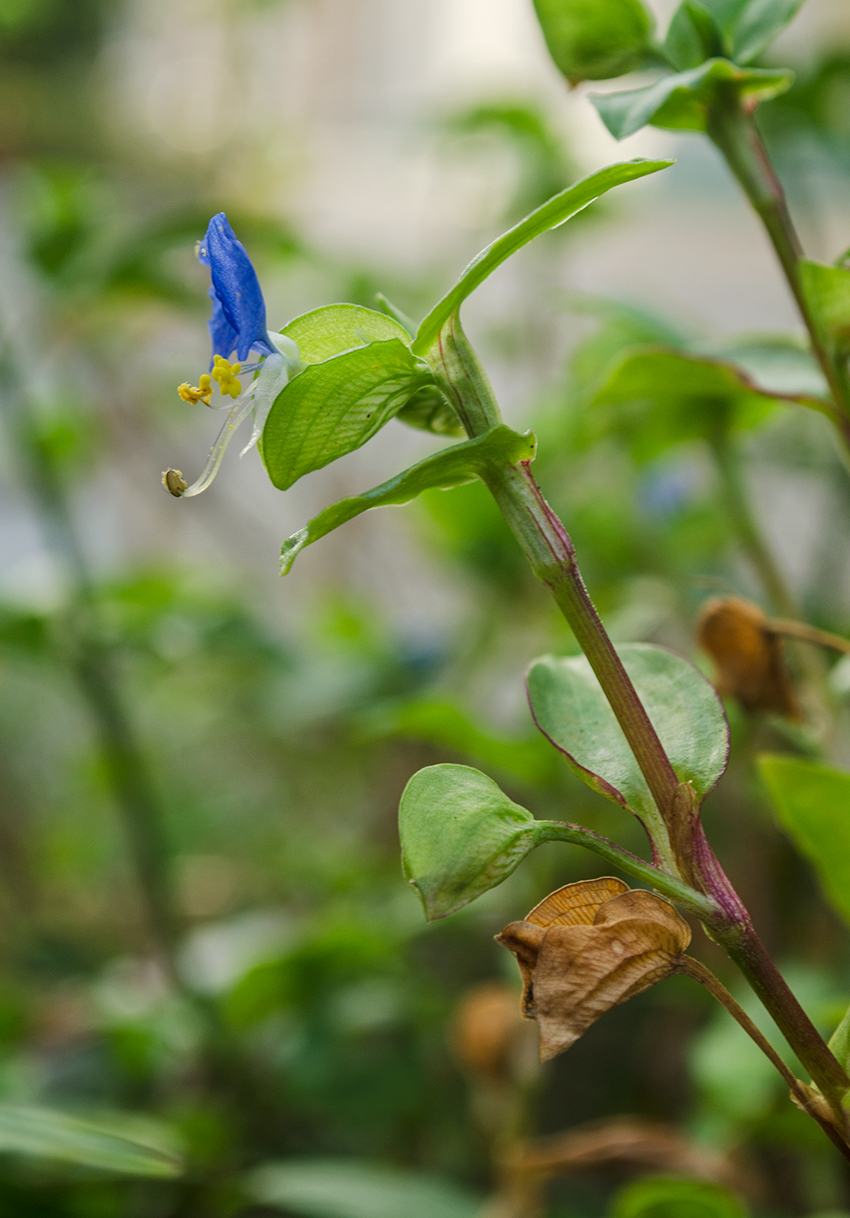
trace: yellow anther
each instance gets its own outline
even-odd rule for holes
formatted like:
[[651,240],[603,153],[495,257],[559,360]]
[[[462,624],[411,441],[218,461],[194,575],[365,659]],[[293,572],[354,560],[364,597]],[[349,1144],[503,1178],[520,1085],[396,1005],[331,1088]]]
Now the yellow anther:
[[217,355],[214,358],[214,366],[211,378],[217,381],[222,394],[228,394],[233,398],[238,397],[241,392],[241,383],[236,379],[241,370],[241,363],[231,365],[223,356]]
[[209,405],[213,389],[210,375],[204,373],[199,379],[199,386],[193,387],[186,383],[181,384],[178,388],[178,393],[180,398],[185,401],[195,404],[202,400]]

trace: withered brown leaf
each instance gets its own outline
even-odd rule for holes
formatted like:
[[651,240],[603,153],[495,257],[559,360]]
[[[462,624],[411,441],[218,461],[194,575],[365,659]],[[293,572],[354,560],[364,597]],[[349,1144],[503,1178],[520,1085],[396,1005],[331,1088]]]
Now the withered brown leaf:
[[799,721],[800,711],[786,666],[780,634],[771,628],[770,620],[758,606],[742,598],[730,596],[709,599],[703,608],[697,627],[697,642],[710,655],[716,666],[716,685],[721,693],[735,698],[746,711],[774,713]]
[[545,1062],[570,1047],[599,1016],[675,972],[692,935],[687,924],[666,900],[646,890],[630,890],[617,879],[610,878],[565,886],[532,910],[527,920],[510,923],[496,939],[516,955],[524,981],[522,1008],[526,1017],[537,1019],[540,1032],[540,1059]]

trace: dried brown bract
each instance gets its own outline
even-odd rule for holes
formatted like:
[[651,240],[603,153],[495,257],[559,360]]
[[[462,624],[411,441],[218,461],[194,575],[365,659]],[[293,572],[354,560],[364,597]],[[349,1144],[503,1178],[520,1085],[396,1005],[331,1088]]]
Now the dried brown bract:
[[757,605],[738,597],[711,598],[704,606],[697,627],[697,642],[710,655],[716,666],[716,685],[722,694],[735,698],[746,711],[774,713],[796,721],[800,719],[800,711],[786,666],[780,633],[773,629],[771,622]]
[[537,1019],[540,1033],[540,1059],[545,1062],[570,1047],[601,1015],[676,971],[692,936],[686,922],[666,900],[645,890],[630,890],[620,881],[611,877],[571,884],[553,893],[531,911],[526,920],[510,923],[496,939],[516,955],[524,983],[522,1006],[525,1017]]

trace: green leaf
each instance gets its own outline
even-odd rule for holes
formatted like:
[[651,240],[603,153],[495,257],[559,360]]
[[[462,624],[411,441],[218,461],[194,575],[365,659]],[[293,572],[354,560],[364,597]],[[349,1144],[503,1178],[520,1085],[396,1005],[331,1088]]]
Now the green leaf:
[[747,1218],[749,1211],[741,1200],[721,1186],[703,1180],[656,1176],[636,1181],[628,1185],[618,1193],[609,1212],[609,1218]]
[[425,430],[435,434],[455,436],[464,434],[464,428],[459,418],[447,400],[436,386],[426,386],[415,394],[398,413],[397,420],[420,430]]
[[769,44],[794,17],[802,5],[803,0],[749,0],[741,9],[732,34],[732,57],[741,64],[747,64],[758,58]]
[[411,337],[403,325],[387,314],[349,303],[337,303],[318,308],[293,319],[280,331],[298,344],[301,361],[304,365],[322,362],[347,350],[395,338],[408,345]]
[[657,345],[629,352],[614,366],[590,403],[601,410],[600,429],[629,438],[634,455],[639,460],[647,460],[673,444],[695,439],[708,440],[727,430],[753,427],[763,421],[777,405],[777,397],[754,384],[742,369],[727,361],[689,354]]
[[740,97],[761,100],[777,97],[793,84],[794,74],[787,70],[743,68],[723,58],[714,58],[693,69],[664,77],[650,85],[636,89],[605,94],[591,94],[590,98],[610,132],[618,139],[623,139],[650,123],[663,128],[702,131],[706,129],[707,107],[719,85],[732,85]]
[[428,695],[416,695],[374,707],[358,719],[358,729],[368,739],[392,737],[413,739],[450,749],[492,769],[500,770],[525,783],[548,786],[557,778],[556,769],[560,764],[556,756],[537,733],[532,739],[513,739],[497,733],[473,719],[463,707],[449,700]]
[[586,177],[554,196],[487,247],[473,259],[452,289],[443,297],[422,322],[412,345],[412,350],[418,354],[425,354],[435,341],[444,325],[471,293],[505,260],[537,236],[562,224],[613,187],[648,175],[674,164],[672,160],[654,161],[636,159],[632,161],[614,164]]
[[342,352],[319,363],[310,364],[287,383],[272,406],[260,442],[261,455],[274,486],[286,490],[301,477],[362,446],[402,408],[418,390],[433,383],[432,374],[397,337]]
[[545,839],[546,824],[536,821],[528,811],[511,801],[491,779],[471,767],[443,763],[420,770],[409,781],[402,796],[398,815],[404,874],[418,890],[429,921],[453,913],[506,879],[533,848]]
[[799,264],[803,291],[808,302],[822,336],[831,351],[842,357],[850,354],[850,270],[842,266],[832,266],[804,259]]
[[84,1119],[47,1108],[24,1106],[2,1103],[0,1107],[0,1152],[8,1152],[49,1159],[135,1176],[167,1178],[179,1176],[184,1168],[172,1148],[173,1135],[157,1123],[129,1118],[120,1113],[103,1120]]
[[850,774],[797,758],[764,755],[759,761],[759,767],[778,814],[779,821],[800,851],[815,868],[825,892],[835,909],[850,923]]
[[714,15],[700,0],[684,0],[672,18],[663,46],[665,56],[679,72],[697,67],[710,58],[724,55],[722,34]]
[[[560,658],[547,656],[535,661],[528,671],[527,685],[532,714],[540,730],[564,755],[571,768],[586,784],[654,826],[659,826],[659,814],[643,776],[594,673],[585,657]],[[714,688],[689,662],[667,650],[647,644],[629,644],[616,648],[680,781],[690,781],[699,799],[707,795],[724,773],[728,759],[729,733],[722,705]]]
[[247,1192],[260,1204],[279,1208],[307,1218],[405,1218],[474,1218],[480,1209],[481,1199],[442,1179],[354,1160],[318,1159],[287,1160],[265,1165],[253,1171],[247,1182]]
[[534,0],[535,8],[550,55],[558,68],[571,84],[590,79],[596,80],[617,77],[639,66],[647,50],[654,25],[652,16],[638,0]]
[[494,463],[534,459],[535,441],[533,434],[518,435],[505,425],[500,425],[481,436],[448,448],[426,459],[379,486],[360,495],[345,499],[327,508],[284,542],[281,551],[281,573],[286,575],[301,550],[369,508],[408,503],[426,489],[458,486],[480,476]]

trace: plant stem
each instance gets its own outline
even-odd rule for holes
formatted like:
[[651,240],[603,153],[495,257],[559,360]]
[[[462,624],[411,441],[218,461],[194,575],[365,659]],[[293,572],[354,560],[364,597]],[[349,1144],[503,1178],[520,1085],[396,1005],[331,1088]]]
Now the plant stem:
[[542,828],[541,840],[558,841],[581,846],[597,854],[620,869],[651,886],[701,920],[716,920],[721,912],[712,899],[629,851],[583,826],[562,822],[538,822]]
[[[538,579],[549,588],[590,663],[633,752],[658,807],[658,824],[646,825],[664,868],[679,878],[664,821],[664,812],[671,808],[680,781],[592,603],[577,565],[574,547],[561,521],[547,504],[526,461],[494,468],[485,481]],[[730,884],[699,826],[694,838],[696,859],[708,893],[718,902],[719,914],[702,916],[709,933],[722,944],[739,967],[818,1086],[830,1100],[850,1089],[850,1081],[779,973],[756,934],[744,906]],[[502,422],[487,376],[455,316],[448,322],[428,358],[438,383],[456,408],[471,438]]]
[[719,89],[709,109],[707,131],[745,192],[754,209],[759,216],[772,243],[810,338],[812,350],[827,382],[832,399],[831,415],[846,446],[850,448],[850,393],[845,369],[828,349],[804,293],[799,263],[803,255],[802,246],[789,212],[783,188],[774,169],[754,119],[753,108],[743,103],[733,87]]
[[712,440],[711,446],[721,484],[725,509],[738,540],[758,575],[773,610],[793,618],[798,616],[799,612],[781,574],[754,521],[741,475],[739,460],[729,431],[725,427],[718,430]]
[[[814,1119],[846,1159],[850,1160],[850,1146],[835,1124],[825,1113],[818,1110],[817,1099],[792,1072],[760,1030],[714,974],[698,961],[685,955],[681,959],[678,972],[689,977],[703,985],[722,1006],[732,1015],[747,1034],[768,1058],[787,1083],[798,1105]],[[837,1109],[833,1108],[833,1114],[843,1130],[846,1122],[843,1111],[839,1105]]]

